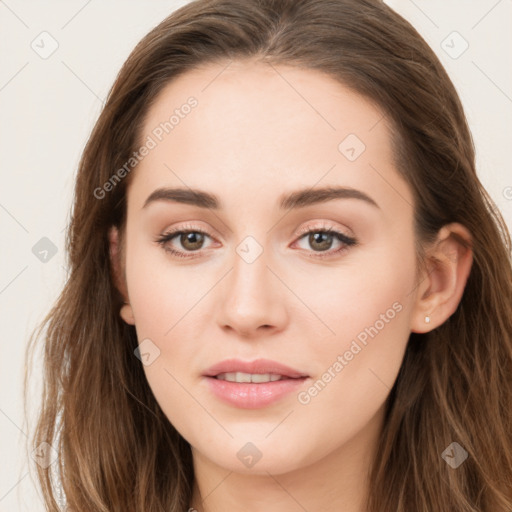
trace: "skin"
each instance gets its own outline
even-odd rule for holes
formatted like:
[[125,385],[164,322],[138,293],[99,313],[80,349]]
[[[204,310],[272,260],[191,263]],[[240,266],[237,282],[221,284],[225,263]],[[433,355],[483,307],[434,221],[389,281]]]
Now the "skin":
[[[361,512],[368,489],[366,475],[382,426],[385,401],[398,373],[410,333],[430,331],[445,321],[458,307],[473,258],[451,234],[471,240],[466,228],[457,224],[446,225],[428,251],[429,269],[416,281],[412,191],[395,169],[390,146],[390,129],[379,109],[332,78],[312,70],[242,61],[204,66],[187,73],[167,85],[147,115],[142,132],[144,138],[192,95],[199,103],[138,165],[128,189],[127,226],[122,238],[114,227],[110,234],[112,259],[118,285],[127,300],[120,313],[125,322],[135,325],[139,341],[149,338],[161,353],[144,369],[149,385],[166,416],[191,446],[196,478],[191,506],[200,511],[218,512],[228,510],[296,512],[306,510]],[[398,302],[400,310],[306,405],[293,392],[272,405],[254,410],[240,409],[220,401],[209,390],[200,374],[216,362],[235,357],[248,361],[262,357],[276,360],[310,375],[300,390],[307,391],[350,347],[354,339]],[[353,187],[372,197],[378,207],[356,198],[337,199],[292,210],[279,210],[280,196],[298,189],[329,186]],[[143,207],[148,196],[159,187],[197,188],[218,196],[222,207],[216,210],[159,199]],[[195,259],[176,258],[154,240],[172,228],[207,231],[202,248],[196,242]],[[302,228],[320,231],[326,226],[357,239],[357,244],[335,254],[342,245],[335,237],[323,250],[297,231]],[[356,160],[350,161],[337,148],[348,134],[356,134],[367,148]],[[264,251],[253,263],[247,263],[235,249],[250,234]],[[263,454],[260,460],[249,469],[236,454],[249,441]],[[187,253],[178,236],[166,246]],[[323,251],[332,255],[321,260],[317,255]]]

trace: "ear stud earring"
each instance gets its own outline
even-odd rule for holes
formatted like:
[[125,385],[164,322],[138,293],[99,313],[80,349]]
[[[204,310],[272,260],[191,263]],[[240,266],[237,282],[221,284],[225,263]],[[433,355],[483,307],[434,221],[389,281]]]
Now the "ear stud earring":
[[430,319],[431,320],[429,315],[428,315],[426,316],[425,317],[425,323],[430,323]]

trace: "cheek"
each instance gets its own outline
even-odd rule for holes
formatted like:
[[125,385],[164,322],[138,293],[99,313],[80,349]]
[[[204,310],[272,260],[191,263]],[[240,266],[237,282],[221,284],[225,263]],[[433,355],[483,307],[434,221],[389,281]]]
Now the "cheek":
[[[327,268],[321,267],[309,273],[293,273],[293,268],[287,278],[294,283],[294,290],[317,315],[323,326],[318,322],[322,334],[327,341],[338,350],[343,350],[356,337],[363,343],[379,334],[379,339],[388,338],[387,344],[395,342],[394,330],[401,332],[408,332],[408,311],[411,305],[415,271],[415,256],[411,244],[402,243],[402,245],[384,244],[371,250],[361,250],[336,267]],[[295,321],[300,317],[296,315]]]
[[129,297],[134,313],[136,326],[139,337],[148,337],[164,341],[172,336],[173,331],[182,328],[181,320],[188,320],[189,313],[193,316],[200,308],[193,308],[195,304],[206,294],[211,286],[210,282],[214,276],[210,276],[208,272],[195,270],[193,266],[180,266],[166,254],[164,250],[149,244],[147,240],[139,239],[134,235],[132,244],[128,241],[128,249],[126,259],[126,275]]
[[[329,285],[328,292],[310,294],[308,298],[313,309],[321,312],[322,320],[335,332],[315,343],[315,357],[320,369],[311,385],[297,396],[297,402],[308,418],[310,428],[327,429],[327,437],[341,431],[347,435],[354,434],[365,425],[384,403],[398,374],[410,334],[410,316],[414,283],[415,261],[413,252],[402,252],[399,260],[393,250],[384,250],[363,266],[332,279],[338,286]],[[325,424],[326,417],[330,420]]]
[[[329,350],[328,362],[323,370],[304,391],[297,395],[296,418],[304,418],[307,432],[321,433],[313,443],[312,449],[316,456],[324,455],[358,437],[363,436],[374,428],[380,429],[379,414],[383,415],[385,402],[392,388],[399,371],[409,334],[406,324],[399,316],[406,313],[403,309],[379,332],[372,331],[364,343],[356,337]],[[296,438],[300,438],[304,433],[297,432]]]
[[[378,428],[374,421],[383,409],[400,369],[410,333],[409,326],[409,305],[394,300],[397,295],[386,293],[373,300],[371,306],[352,311],[352,316],[341,315],[334,327],[338,336],[322,340],[315,348],[315,358],[321,365],[321,369],[306,387],[297,394],[294,409],[295,423],[287,434],[292,439],[299,439],[317,432],[316,438],[311,441],[311,449],[317,458],[325,455],[372,428]],[[286,437],[279,442],[287,443]]]

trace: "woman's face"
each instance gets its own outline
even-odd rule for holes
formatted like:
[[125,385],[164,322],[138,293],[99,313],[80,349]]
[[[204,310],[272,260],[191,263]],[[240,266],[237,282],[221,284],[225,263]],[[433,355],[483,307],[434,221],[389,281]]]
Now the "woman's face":
[[[144,124],[137,166],[129,187],[124,261],[129,308],[122,311],[124,319],[135,324],[147,381],[166,416],[192,447],[194,455],[231,471],[278,474],[304,467],[334,453],[344,454],[357,439],[361,446],[369,445],[381,426],[384,404],[399,370],[411,330],[417,322],[412,194],[394,167],[387,121],[378,109],[331,78],[314,71],[252,63],[233,62],[206,66],[185,74],[169,84],[151,108]],[[252,367],[240,364],[266,359],[297,371],[294,376],[270,363]],[[239,360],[228,367],[211,368],[227,360]]]

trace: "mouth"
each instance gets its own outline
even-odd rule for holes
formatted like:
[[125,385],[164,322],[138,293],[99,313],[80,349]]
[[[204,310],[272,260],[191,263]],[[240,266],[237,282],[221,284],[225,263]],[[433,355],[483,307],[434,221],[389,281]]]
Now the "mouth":
[[203,374],[209,389],[216,398],[232,406],[243,409],[256,409],[265,407],[281,400],[292,393],[297,392],[310,375],[306,374],[275,361],[261,359],[250,362],[246,362],[238,360],[227,360],[213,366]]

